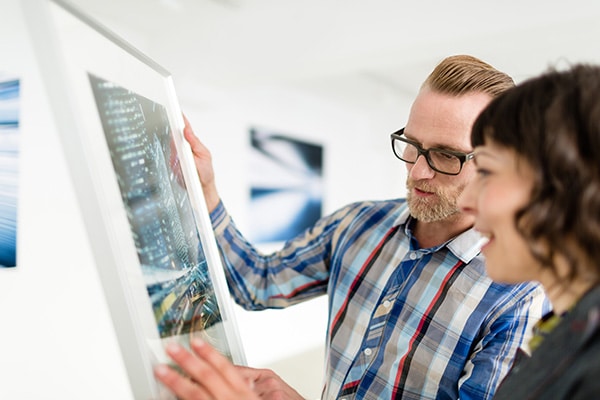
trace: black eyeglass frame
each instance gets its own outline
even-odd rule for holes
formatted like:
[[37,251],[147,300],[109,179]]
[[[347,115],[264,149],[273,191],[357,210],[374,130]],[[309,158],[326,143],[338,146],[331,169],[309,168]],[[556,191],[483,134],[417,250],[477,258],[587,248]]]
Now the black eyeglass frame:
[[[450,175],[454,176],[460,174],[465,163],[474,158],[474,152],[468,153],[432,147],[428,149],[424,149],[416,142],[410,140],[403,136],[405,128],[403,128],[390,135],[392,150],[395,156],[402,161],[411,164],[415,164],[419,156],[423,155],[425,158],[430,168],[435,171],[446,175]],[[430,150],[445,154],[451,155],[457,157],[460,162],[459,172],[453,173],[440,170],[433,165],[429,155]],[[408,161],[402,158],[396,151],[394,144],[394,139],[411,145],[415,147],[418,153],[415,161]]]

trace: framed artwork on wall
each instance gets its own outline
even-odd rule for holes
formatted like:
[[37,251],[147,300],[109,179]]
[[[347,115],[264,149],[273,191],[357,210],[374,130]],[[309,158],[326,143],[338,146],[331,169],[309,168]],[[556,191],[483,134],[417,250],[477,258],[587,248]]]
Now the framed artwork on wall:
[[0,74],[0,268],[16,267],[17,263],[17,224],[19,189],[19,178],[20,132],[19,128],[20,122],[20,109],[19,105],[20,95],[20,79]]
[[166,342],[175,341],[187,346],[191,337],[198,336],[209,342],[236,364],[246,364],[218,251],[189,146],[183,137],[183,119],[170,73],[158,64],[65,1],[59,0],[26,0],[25,10],[35,48],[80,207],[133,392],[135,398],[171,398],[170,394],[153,379],[152,366],[168,361],[163,349]]
[[322,215],[323,193],[323,159],[324,149],[322,145],[295,138],[274,130],[256,127],[251,127],[249,131],[250,141],[250,164],[248,169],[250,174],[249,237],[253,243],[271,243],[284,242],[291,239],[315,223]]

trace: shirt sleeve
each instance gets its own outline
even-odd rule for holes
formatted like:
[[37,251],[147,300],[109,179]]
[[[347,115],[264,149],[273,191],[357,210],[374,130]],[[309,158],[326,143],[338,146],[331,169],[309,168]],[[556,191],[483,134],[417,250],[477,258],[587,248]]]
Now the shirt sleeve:
[[332,243],[341,219],[349,212],[341,210],[321,219],[312,227],[284,244],[281,250],[268,255],[262,254],[247,241],[237,228],[221,202],[211,214],[211,220],[217,241],[230,291],[236,302],[247,310],[259,310],[269,308],[282,308],[326,293],[329,276],[329,267],[332,254]]
[[510,301],[501,308],[490,318],[490,322],[484,329],[483,339],[477,342],[471,359],[466,364],[463,377],[459,382],[459,399],[464,400],[471,400],[492,399],[493,395],[511,367],[519,349],[526,346],[531,337],[533,325],[548,311],[549,304],[540,285],[530,283],[515,286],[516,293],[509,297]]

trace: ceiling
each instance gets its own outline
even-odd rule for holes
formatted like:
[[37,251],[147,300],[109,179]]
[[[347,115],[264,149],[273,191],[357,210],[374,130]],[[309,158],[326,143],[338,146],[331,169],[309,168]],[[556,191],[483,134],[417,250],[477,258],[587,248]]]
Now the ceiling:
[[204,85],[231,89],[261,85],[271,85],[295,88],[334,98],[362,98],[365,103],[383,91],[392,95],[413,97],[423,79],[440,59],[450,54],[467,53],[480,57],[510,74],[518,81],[540,72],[550,65],[587,61],[600,62],[597,40],[600,36],[600,2],[593,0],[505,0],[501,1],[461,0],[445,1],[357,0],[70,0],[75,5],[143,51],[171,71],[178,82],[189,86]]

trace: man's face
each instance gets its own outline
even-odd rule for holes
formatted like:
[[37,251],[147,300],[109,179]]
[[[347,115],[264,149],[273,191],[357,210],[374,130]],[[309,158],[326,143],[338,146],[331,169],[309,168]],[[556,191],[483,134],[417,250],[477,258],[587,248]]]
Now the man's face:
[[[405,136],[409,139],[418,143],[426,150],[432,147],[443,148],[468,153],[472,151],[470,140],[471,128],[475,119],[492,98],[488,95],[483,93],[475,93],[463,95],[459,97],[443,94],[424,88],[419,93],[413,104],[405,130]],[[467,183],[474,177],[475,169],[472,162],[466,162],[458,175],[454,176],[442,174],[430,168],[425,157],[421,155],[414,164],[406,164],[408,172],[407,183],[407,202],[412,216],[423,222],[432,222],[448,220],[460,212],[456,201]]]

